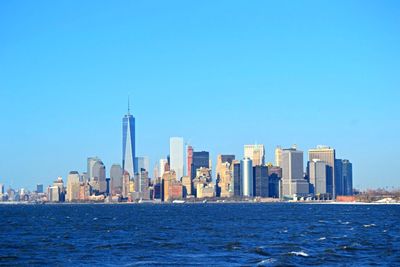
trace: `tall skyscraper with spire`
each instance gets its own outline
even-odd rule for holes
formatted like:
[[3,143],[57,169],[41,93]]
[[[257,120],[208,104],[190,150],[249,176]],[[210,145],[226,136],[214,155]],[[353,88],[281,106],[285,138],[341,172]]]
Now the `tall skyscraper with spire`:
[[134,177],[136,171],[137,173],[137,168],[135,165],[136,150],[135,145],[135,119],[130,113],[130,104],[128,98],[128,112],[123,118],[123,154],[122,167],[124,171],[128,172],[132,180]]

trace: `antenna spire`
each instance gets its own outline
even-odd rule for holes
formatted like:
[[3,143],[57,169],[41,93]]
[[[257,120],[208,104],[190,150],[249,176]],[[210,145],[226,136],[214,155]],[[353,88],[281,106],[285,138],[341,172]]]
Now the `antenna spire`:
[[128,94],[128,115],[130,115],[130,97]]

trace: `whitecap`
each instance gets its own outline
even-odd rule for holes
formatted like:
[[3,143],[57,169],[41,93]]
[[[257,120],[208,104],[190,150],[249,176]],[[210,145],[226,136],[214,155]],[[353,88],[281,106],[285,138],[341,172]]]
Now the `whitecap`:
[[263,266],[272,264],[276,262],[277,260],[273,258],[271,258],[263,260],[256,265],[258,266]]
[[363,226],[365,227],[363,228],[367,228],[374,227],[377,225],[373,224],[368,224]]
[[289,254],[302,257],[309,257],[309,254],[306,253],[302,251],[298,252],[293,252],[289,253]]
[[326,237],[322,237],[317,240],[322,241],[323,241],[327,239]]
[[92,219],[95,221],[97,221],[99,219],[96,217]]

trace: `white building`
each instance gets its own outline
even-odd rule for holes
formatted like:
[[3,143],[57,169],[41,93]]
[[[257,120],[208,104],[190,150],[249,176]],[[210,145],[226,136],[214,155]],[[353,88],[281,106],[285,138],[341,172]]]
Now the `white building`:
[[177,180],[180,180],[182,176],[183,178],[184,172],[184,142],[183,138],[179,137],[173,137],[171,138],[170,139],[170,169],[175,171]]
[[80,186],[80,177],[79,173],[75,171],[71,171],[68,176],[67,179],[67,201],[71,202],[79,200]]
[[282,195],[291,197],[296,196],[305,196],[309,194],[309,183],[305,180],[303,176],[304,172],[303,159],[303,152],[293,148],[289,149],[284,149],[282,152]]
[[265,149],[264,145],[260,145],[257,144],[253,145],[245,145],[244,148],[244,158],[248,158],[252,160],[253,166],[260,166],[265,165]]

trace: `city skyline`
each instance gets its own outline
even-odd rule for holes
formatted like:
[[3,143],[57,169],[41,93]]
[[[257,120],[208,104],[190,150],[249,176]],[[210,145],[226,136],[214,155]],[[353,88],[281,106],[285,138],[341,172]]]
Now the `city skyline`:
[[0,121],[2,125],[0,148],[0,182],[8,186],[34,188],[37,183],[50,184],[59,176],[66,178],[70,170],[85,171],[87,157],[98,156],[109,169],[114,163],[121,164],[121,118],[126,112],[126,98],[131,95],[132,113],[136,119],[136,157],[149,156],[151,168],[169,153],[169,137],[181,136],[193,146],[195,151],[209,151],[214,166],[218,154],[234,154],[241,161],[243,145],[256,143],[265,145],[265,162],[274,162],[274,149],[278,144],[284,148],[296,144],[304,152],[321,144],[336,148],[338,159],[350,159],[354,166],[354,187],[362,189],[400,185],[396,169],[400,110],[397,100],[400,96],[399,86],[400,58],[398,47],[400,35],[397,12],[399,4],[395,2],[376,3],[372,1],[295,3],[290,4],[256,1],[252,4],[232,3],[161,3],[155,8],[151,4],[122,2],[116,5],[99,2],[73,3],[44,1],[39,3],[0,3]]

